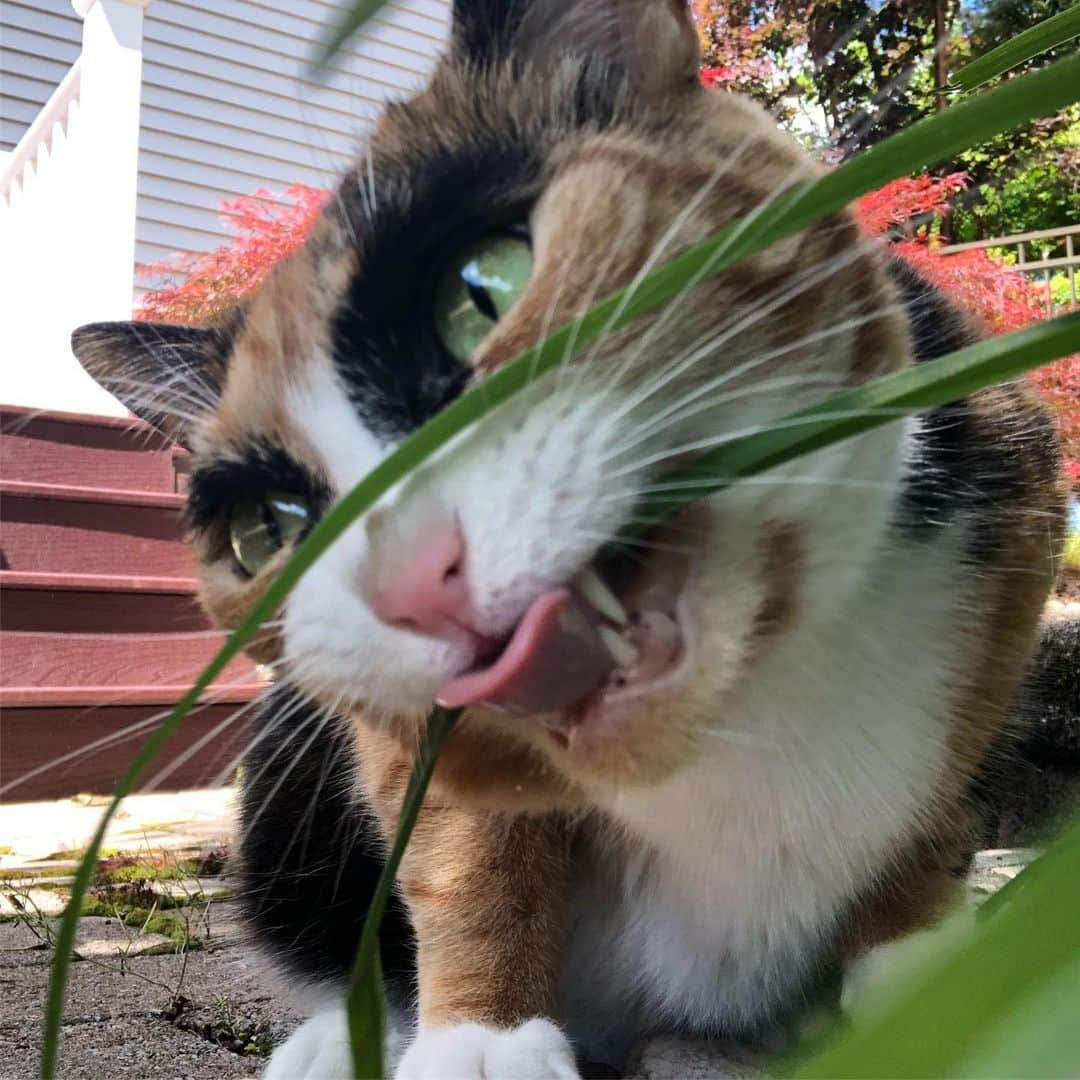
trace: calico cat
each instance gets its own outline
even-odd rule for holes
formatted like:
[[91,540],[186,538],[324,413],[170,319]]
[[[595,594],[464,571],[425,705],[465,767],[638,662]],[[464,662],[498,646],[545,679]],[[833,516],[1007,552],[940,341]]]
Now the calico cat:
[[[844,975],[850,1002],[884,950],[938,919],[958,895],[974,839],[973,783],[1002,736],[1062,544],[1063,494],[1053,429],[1026,387],[1013,383],[862,435],[693,505],[601,565],[596,558],[677,462],[826,395],[959,347],[974,336],[960,315],[839,213],[697,286],[558,369],[457,439],[365,516],[309,571],[250,651],[278,676],[257,720],[245,772],[243,864],[251,924],[279,963],[322,993],[325,1007],[273,1055],[267,1077],[339,1077],[350,1073],[341,992],[386,835],[393,831],[417,740],[433,700],[467,710],[447,745],[399,876],[400,896],[381,946],[389,987],[415,1018],[398,1077],[574,1077],[578,1058],[621,1066],[634,1039],[661,1030],[760,1037],[786,1027]],[[209,329],[103,323],[76,331],[73,349],[90,372],[193,450],[189,516],[207,610],[220,627],[236,626],[312,523],[423,421],[553,328],[679,251],[817,173],[819,168],[750,101],[700,88],[695,30],[680,0],[457,0],[451,47],[421,94],[388,107],[367,149],[303,247],[222,325]],[[180,421],[169,408],[177,387],[206,410]]]

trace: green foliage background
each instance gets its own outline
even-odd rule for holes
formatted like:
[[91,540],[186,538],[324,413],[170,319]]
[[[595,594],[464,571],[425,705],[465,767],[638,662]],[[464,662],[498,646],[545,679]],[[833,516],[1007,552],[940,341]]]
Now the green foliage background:
[[[845,156],[872,145],[937,110],[941,104],[934,61],[937,39],[935,18],[944,21],[947,69],[954,71],[1033,26],[1074,6],[1074,0],[815,0],[692,0],[706,65],[732,69],[735,88],[758,98],[788,124],[796,135],[817,149]],[[970,174],[973,187],[957,200],[947,232],[957,242],[1080,224],[1080,107],[1072,104],[962,152],[935,168],[938,175],[961,171]],[[1071,52],[1076,43],[1065,43],[1018,66],[1017,71],[1033,70]],[[807,123],[806,103],[820,111],[825,127]]]

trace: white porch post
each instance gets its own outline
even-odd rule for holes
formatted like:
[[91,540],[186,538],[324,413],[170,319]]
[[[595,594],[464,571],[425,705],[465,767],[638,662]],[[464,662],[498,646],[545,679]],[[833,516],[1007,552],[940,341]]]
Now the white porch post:
[[84,372],[70,351],[70,333],[78,325],[92,321],[130,318],[133,298],[141,84],[143,12],[150,0],[71,0],[76,12],[83,18],[83,49],[77,60],[0,170],[0,294],[4,339],[0,352],[0,401],[39,408],[124,415],[127,410]]
[[71,0],[77,13],[83,17],[82,81],[80,99],[80,128],[81,160],[77,183],[83,206],[78,242],[86,256],[80,290],[80,316],[81,320],[130,319],[134,284],[135,238],[142,59],[143,12],[150,0]]

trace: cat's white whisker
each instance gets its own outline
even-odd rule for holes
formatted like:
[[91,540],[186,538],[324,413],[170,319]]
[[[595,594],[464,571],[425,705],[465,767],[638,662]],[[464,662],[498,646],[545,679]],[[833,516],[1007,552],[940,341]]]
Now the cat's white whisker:
[[[711,173],[702,183],[680,212],[676,215],[654,246],[627,288],[623,297],[608,320],[585,362],[584,367],[588,367],[603,344],[612,328],[635,298],[643,280],[656,266],[689,220],[713,190],[720,179],[733,168],[743,150],[750,144],[748,135],[729,155],[719,160]],[[619,378],[618,367],[613,378]],[[617,244],[612,244],[613,250],[617,250]],[[662,311],[659,318],[665,317]]]
[[[244,829],[246,833],[257,827],[262,814],[291,774],[296,766],[323,732],[324,726],[333,719],[328,709],[317,713],[299,725],[288,737],[289,742],[309,727],[314,728],[306,739],[294,753],[292,759],[272,785],[254,812],[245,816]],[[265,773],[269,761],[259,773],[258,777]],[[281,748],[269,759],[274,761]],[[257,778],[251,782],[257,784]]]
[[[793,389],[812,386],[845,386],[845,377],[838,375],[811,375],[799,374],[771,379],[694,405],[698,400],[716,391],[750,371],[779,358],[843,335],[883,318],[894,316],[902,310],[897,304],[867,314],[847,319],[755,356],[741,365],[694,387],[683,396],[649,417],[648,423],[631,431],[635,441],[640,441],[659,432],[666,426],[682,422],[690,417],[742,398],[768,393],[778,389]],[[697,350],[698,355],[691,354],[693,361],[711,354],[724,341],[723,336],[719,342],[711,341]],[[627,442],[614,453],[624,453],[634,442]],[[621,412],[630,411],[624,407]]]
[[753,224],[756,214],[793,187],[796,182],[791,176],[787,176],[746,215],[734,225],[723,243],[719,245],[699,271],[691,277],[681,291],[664,306],[647,329],[635,349],[622,366],[622,370],[635,370],[641,358],[652,345],[656,338],[679,312],[684,302],[701,282],[706,279],[716,264],[723,259],[735,244]]
[[254,699],[242,705],[197,739],[183,751],[170,759],[167,765],[154,774],[140,789],[143,793],[152,793],[172,775],[222,734],[248,712],[260,704],[267,691],[264,691]]
[[[762,320],[848,265],[863,253],[856,247],[824,261],[786,280],[744,312],[737,310],[729,323],[717,332],[711,331],[687,350],[682,357],[665,365],[657,376],[628,397],[612,415],[609,423],[613,424],[702,360],[710,356],[725,344],[736,339]],[[740,377],[767,360],[753,357],[720,377],[728,381]]]

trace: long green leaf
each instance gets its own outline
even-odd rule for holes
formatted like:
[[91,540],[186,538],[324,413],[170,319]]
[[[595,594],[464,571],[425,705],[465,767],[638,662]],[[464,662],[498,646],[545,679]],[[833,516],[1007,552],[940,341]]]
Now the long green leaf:
[[1041,54],[1080,36],[1080,2],[1067,9],[1040,22],[981,56],[953,74],[950,80],[951,85],[961,90],[970,91]]
[[312,65],[316,70],[323,68],[353,34],[370,18],[387,3],[387,0],[353,0],[326,37],[320,41]]
[[275,612],[314,560],[390,487],[429,457],[447,440],[519,391],[524,385],[584,350],[603,335],[660,306],[700,280],[843,207],[848,201],[908,172],[930,165],[1025,121],[1056,110],[1073,100],[1080,85],[1080,56],[1073,56],[1015,79],[924,120],[848,162],[818,180],[762,208],[742,222],[697,245],[640,281],[612,295],[483,381],[406,439],[401,446],[332,508],[293,555],[245,619],[155,733],[121,779],[75,877],[70,902],[60,925],[50,983],[40,1073],[47,1080],[55,1075],[58,1037],[78,914],[108,824],[121,801],[135,787],[145,770],[210,684]]
[[1076,977],[1080,959],[1080,922],[1075,903],[1080,885],[1080,826],[1078,822],[1017,880],[1030,876],[1026,888],[1015,890],[1010,901],[979,921],[976,931],[950,946],[915,978],[906,980],[871,1014],[837,1032],[809,1058],[792,1062],[781,1074],[802,1080],[833,1078],[1075,1076],[1080,1056],[1080,981]]
[[384,1013],[379,969],[378,935],[387,903],[394,886],[396,873],[413,828],[442,746],[460,714],[461,710],[446,710],[436,706],[429,718],[425,736],[419,747],[405,796],[394,841],[380,874],[366,918],[351,974],[347,1004],[350,1036],[353,1053],[354,1075],[365,1080],[383,1080],[383,1043]]
[[663,489],[634,517],[639,531],[669,515],[679,506],[725,487],[744,477],[767,470],[824,447],[895,420],[902,415],[954,401],[988,385],[1011,379],[1029,370],[1080,350],[1080,311],[1050,320],[1036,323],[1008,335],[979,342],[941,358],[829,397],[827,401],[790,415],[761,433],[735,438],[707,452],[663,479]]

